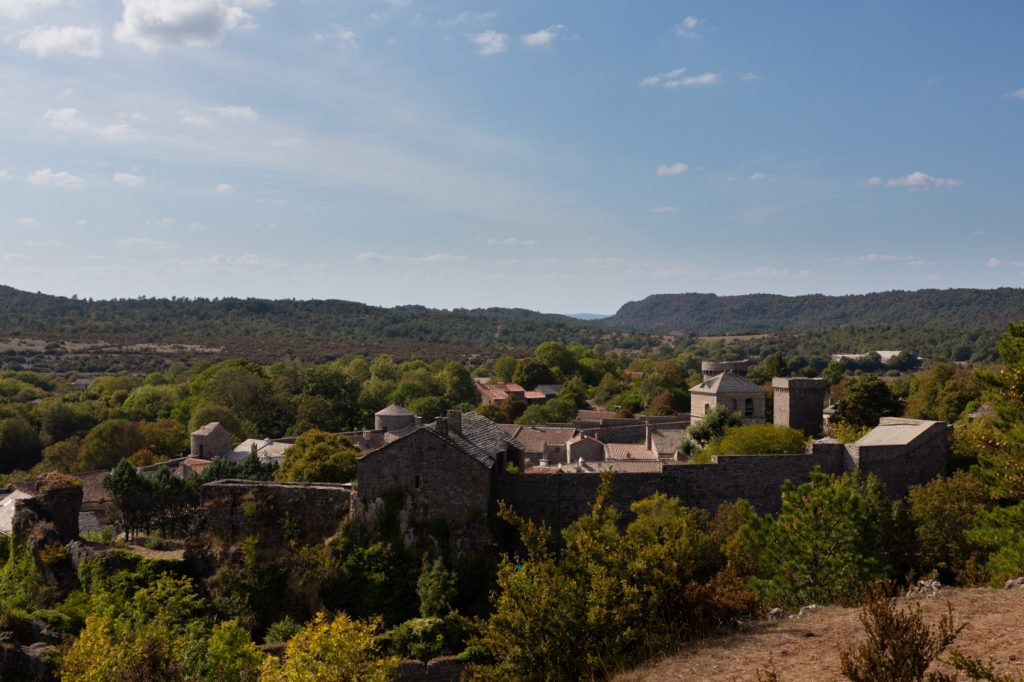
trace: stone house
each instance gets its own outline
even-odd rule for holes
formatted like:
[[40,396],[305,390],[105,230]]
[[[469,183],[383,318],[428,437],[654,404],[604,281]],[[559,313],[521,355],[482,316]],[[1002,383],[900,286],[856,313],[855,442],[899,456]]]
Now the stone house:
[[231,433],[222,425],[218,422],[211,422],[191,433],[190,438],[191,447],[190,455],[197,458],[211,460],[222,456],[232,450]]
[[733,372],[724,372],[695,386],[690,389],[691,401],[690,419],[695,422],[701,419],[711,410],[720,406],[726,407],[730,412],[739,413],[747,424],[765,422],[765,392],[760,386]]
[[364,529],[374,530],[384,516],[396,514],[405,542],[414,545],[445,540],[458,555],[492,544],[490,520],[496,505],[495,480],[504,473],[507,463],[521,464],[522,446],[503,429],[476,412],[461,413],[452,411],[427,426],[422,426],[381,448],[357,459],[357,490],[352,513]]

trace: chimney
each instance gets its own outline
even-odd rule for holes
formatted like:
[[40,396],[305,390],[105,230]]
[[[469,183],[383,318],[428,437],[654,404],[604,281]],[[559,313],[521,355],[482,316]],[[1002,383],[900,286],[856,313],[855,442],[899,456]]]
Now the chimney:
[[434,428],[439,435],[447,437],[448,433],[448,423],[447,418],[443,417],[438,417],[434,424]]
[[449,410],[447,414],[447,420],[450,431],[456,435],[460,436],[462,435],[461,422],[462,413],[457,410]]
[[645,426],[645,432],[646,448],[648,451],[652,451],[652,431],[651,427],[648,422]]

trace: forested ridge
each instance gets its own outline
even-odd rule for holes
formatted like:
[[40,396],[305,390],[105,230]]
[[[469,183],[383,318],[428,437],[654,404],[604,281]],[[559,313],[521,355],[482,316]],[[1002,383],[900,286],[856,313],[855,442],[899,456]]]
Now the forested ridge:
[[651,295],[640,301],[628,302],[603,323],[609,326],[664,333],[722,334],[788,330],[817,330],[848,325],[900,325],[906,327],[943,327],[959,329],[1004,327],[1019,318],[1024,310],[1024,289],[1004,287],[996,289],[925,289],[914,291],[893,291],[854,295],[832,296],[817,294],[798,296],[759,294],[732,296],[697,293]]

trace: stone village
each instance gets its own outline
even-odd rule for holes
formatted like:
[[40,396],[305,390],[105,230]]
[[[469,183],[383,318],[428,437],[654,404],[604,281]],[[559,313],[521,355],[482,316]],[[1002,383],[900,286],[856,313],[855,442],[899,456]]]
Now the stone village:
[[[222,495],[238,496],[258,489],[261,495],[291,499],[308,509],[335,508],[339,515],[313,535],[328,537],[346,512],[363,528],[372,528],[386,499],[400,499],[400,524],[408,542],[429,542],[431,529],[442,527],[451,548],[459,554],[494,544],[494,515],[501,500],[520,515],[559,531],[587,511],[604,470],[616,470],[612,501],[625,512],[630,503],[658,492],[680,499],[683,504],[714,511],[720,503],[745,498],[762,514],[778,510],[782,482],[804,483],[817,466],[828,475],[858,470],[878,476],[894,499],[904,496],[909,486],[923,484],[945,472],[949,430],[945,423],[888,417],[856,443],[844,444],[826,437],[811,441],[804,454],[715,456],[708,465],[680,462],[677,446],[686,436],[685,428],[719,405],[740,414],[746,423],[765,423],[765,390],[744,378],[746,363],[733,363],[703,363],[704,381],[691,388],[691,414],[621,418],[609,413],[582,410],[573,423],[536,426],[497,424],[475,412],[451,412],[425,425],[410,411],[393,404],[375,414],[375,428],[343,434],[364,454],[357,460],[356,487],[342,484],[255,483],[250,481],[221,481],[204,485],[197,524],[236,527],[230,534],[239,537],[245,522],[237,505],[208,505]],[[215,458],[242,460],[254,452],[263,461],[281,461],[294,439],[251,439],[233,446],[230,433],[216,422],[192,433],[190,455],[139,469],[148,474],[165,465],[183,476],[203,470]],[[825,380],[812,378],[774,378],[774,423],[797,428],[809,436],[820,436],[828,415],[822,413],[827,389]],[[107,471],[78,474],[84,486],[80,530],[96,529],[103,520],[106,492],[100,484]],[[558,391],[553,385],[527,393],[515,384],[491,384],[479,380],[483,400],[498,401],[517,391],[525,400],[543,400]],[[0,500],[0,530],[9,531],[17,502],[35,495],[30,485],[16,484]],[[210,515],[231,513],[232,519],[211,519]],[[320,518],[323,514],[303,514],[298,519]]]

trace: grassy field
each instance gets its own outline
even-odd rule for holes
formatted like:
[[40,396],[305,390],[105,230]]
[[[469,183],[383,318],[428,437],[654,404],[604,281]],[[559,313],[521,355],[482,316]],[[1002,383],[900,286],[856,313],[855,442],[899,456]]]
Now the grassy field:
[[[857,646],[864,638],[858,608],[828,607],[801,617],[769,622],[755,622],[738,631],[715,636],[696,644],[686,646],[669,656],[614,678],[617,682],[691,681],[726,682],[756,680],[758,671],[765,672],[771,663],[781,682],[821,682],[846,679],[840,675],[840,650]],[[1007,590],[981,589],[942,589],[933,596],[902,598],[899,605],[920,604],[926,621],[934,624],[946,613],[947,603],[953,606],[955,623],[969,623],[953,645],[966,655],[993,660],[999,672],[1024,674],[1024,588]],[[945,668],[939,663],[935,669]]]

